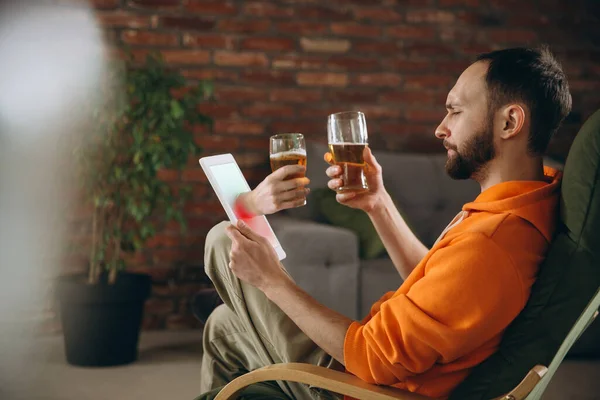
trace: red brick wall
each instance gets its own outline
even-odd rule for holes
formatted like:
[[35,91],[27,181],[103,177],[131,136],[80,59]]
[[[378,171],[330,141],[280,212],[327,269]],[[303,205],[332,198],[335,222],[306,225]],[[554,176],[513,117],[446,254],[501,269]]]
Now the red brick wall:
[[[141,58],[149,50],[160,50],[167,61],[191,80],[210,79],[215,83],[215,100],[201,106],[201,111],[215,118],[215,131],[211,136],[199,128],[196,139],[204,148],[202,156],[232,151],[253,185],[268,173],[268,136],[278,132],[302,132],[310,139],[324,140],[326,116],[333,111],[360,109],[367,115],[371,147],[405,151],[435,152],[443,150],[432,134],[436,125],[443,117],[445,96],[460,73],[478,53],[512,46],[548,43],[563,62],[571,83],[574,105],[573,114],[548,151],[555,157],[563,158],[580,123],[600,106],[600,36],[598,28],[598,3],[594,0],[343,0],[215,1],[193,0],[93,0],[98,19],[116,48],[130,46],[136,56]],[[204,284],[196,266],[201,265],[204,238],[211,225],[225,217],[194,157],[183,174],[164,174],[171,181],[194,184],[194,199],[186,208],[191,231],[183,238],[174,227],[162,231],[133,262],[156,276],[155,297],[148,303],[146,328],[176,328],[194,325],[187,309],[188,296]]]

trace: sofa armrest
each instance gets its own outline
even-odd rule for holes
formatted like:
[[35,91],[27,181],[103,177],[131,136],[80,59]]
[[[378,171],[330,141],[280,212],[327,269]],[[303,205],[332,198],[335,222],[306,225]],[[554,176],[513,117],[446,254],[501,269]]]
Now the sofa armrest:
[[281,262],[296,283],[322,304],[343,314],[352,319],[358,319],[358,292],[359,258],[358,237],[352,232],[346,229],[289,217],[276,216],[268,218],[273,229],[286,254],[286,258]]
[[359,262],[358,249],[358,237],[351,231],[347,229],[301,219],[277,216],[278,217],[269,217],[269,221],[287,256],[285,261],[289,263],[310,263],[328,265]]

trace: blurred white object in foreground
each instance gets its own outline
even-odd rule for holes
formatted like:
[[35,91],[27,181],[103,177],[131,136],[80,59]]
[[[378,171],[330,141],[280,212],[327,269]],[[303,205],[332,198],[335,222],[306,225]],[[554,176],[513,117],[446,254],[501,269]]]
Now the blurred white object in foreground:
[[59,269],[58,261],[63,244],[65,228],[60,222],[67,201],[64,184],[64,159],[69,156],[65,143],[67,138],[90,114],[80,105],[98,92],[99,81],[105,68],[101,35],[91,10],[85,6],[50,5],[30,0],[18,1],[0,1],[0,399],[26,398],[27,387],[34,384],[37,371],[31,370],[24,360],[36,355],[35,343],[36,317],[44,306],[50,279]]

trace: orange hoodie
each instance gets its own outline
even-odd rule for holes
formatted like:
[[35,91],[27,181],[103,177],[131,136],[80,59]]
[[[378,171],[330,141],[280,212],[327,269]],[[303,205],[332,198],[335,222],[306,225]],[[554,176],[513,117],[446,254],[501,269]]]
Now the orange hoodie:
[[546,181],[511,181],[498,184],[484,191],[472,202],[464,205],[462,211],[396,292],[389,292],[372,306],[370,314],[361,322],[353,322],[345,335],[344,354],[346,370],[369,383],[392,386],[436,398],[445,398],[468,374],[471,368],[483,361],[498,349],[502,333],[524,307],[537,274],[539,264],[544,258],[555,230],[559,190],[560,172],[545,167]]

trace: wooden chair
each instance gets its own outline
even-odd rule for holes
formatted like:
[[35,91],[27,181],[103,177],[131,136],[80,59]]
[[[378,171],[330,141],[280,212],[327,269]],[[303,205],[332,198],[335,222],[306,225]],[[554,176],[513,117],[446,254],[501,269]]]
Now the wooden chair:
[[[480,398],[493,397],[507,400],[539,400],[568,351],[597,315],[600,303],[600,201],[600,109],[583,125],[570,150],[565,167],[561,195],[561,211],[560,226],[547,258],[533,287],[531,298],[522,313],[505,332],[499,352],[474,369],[462,387],[456,388],[450,398]],[[394,399],[413,400],[427,400],[424,396],[393,388],[368,384],[353,375],[307,364],[290,363],[273,365],[258,369],[237,378],[224,387],[217,396],[217,400],[235,399],[237,394],[247,386],[263,381],[284,380],[308,384],[359,399],[388,400]],[[480,384],[484,381],[498,383],[494,390],[477,392],[460,391],[473,383]],[[522,364],[506,363],[506,358],[520,358]],[[523,379],[515,388],[508,390],[523,374]],[[501,375],[499,371],[510,372],[510,379]],[[549,311],[545,312],[548,302],[552,303]],[[536,365],[541,360],[549,365]],[[530,364],[535,366],[527,373]],[[513,352],[499,354],[509,350]],[[506,391],[504,395],[495,397]]]
[[[281,380],[297,382],[308,384],[359,399],[380,400],[431,400],[430,398],[398,389],[369,384],[354,376],[346,373],[308,364],[296,363],[286,363],[267,366],[238,377],[223,388],[214,400],[224,400],[237,399],[236,395],[243,389],[249,385],[260,382],[276,380]],[[600,306],[600,288],[581,315],[556,354],[549,367],[538,365],[531,369],[521,382],[513,390],[495,400],[535,400],[540,399],[544,391],[570,348],[598,314]]]

